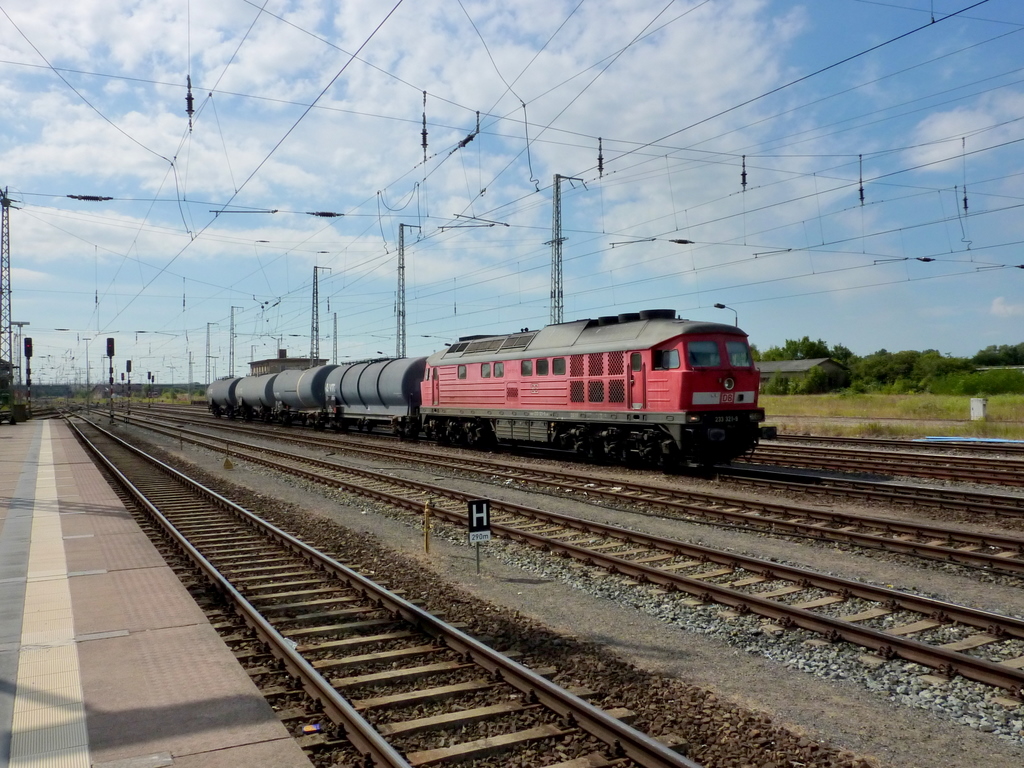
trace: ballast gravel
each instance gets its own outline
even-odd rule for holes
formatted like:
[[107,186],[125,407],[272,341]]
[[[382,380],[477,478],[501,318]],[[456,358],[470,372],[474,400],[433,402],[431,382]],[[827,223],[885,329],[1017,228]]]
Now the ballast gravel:
[[[842,643],[830,644],[805,631],[767,632],[762,619],[751,615],[723,618],[720,605],[686,606],[684,596],[660,593],[515,543],[493,540],[484,546],[480,575],[475,574],[475,552],[465,544],[465,532],[435,522],[430,555],[422,554],[423,538],[419,520],[348,494],[334,492],[238,462],[230,472],[221,466],[224,457],[186,447],[184,456],[215,478],[248,488],[250,499],[241,503],[271,514],[278,498],[289,508],[279,522],[296,530],[325,531],[327,519],[354,531],[373,535],[396,551],[388,582],[425,579],[438,593],[421,595],[431,603],[476,613],[473,632],[485,634],[489,622],[521,619],[550,649],[571,647],[570,659],[594,653],[602,660],[580,665],[596,678],[577,682],[598,688],[601,677],[616,681],[627,669],[644,687],[650,713],[668,697],[679,697],[681,710],[698,721],[690,724],[691,757],[713,767],[748,765],[978,767],[1024,765],[1024,706],[1007,704],[992,688],[957,678],[937,684],[930,669],[898,660],[876,664],[863,662],[864,650]],[[654,714],[654,728],[678,730],[688,726],[670,715]],[[161,441],[142,431],[139,436],[180,454],[176,441]],[[757,746],[783,761],[765,763],[755,758]],[[776,748],[784,743],[794,751],[784,759]],[[870,559],[884,573],[885,558]]]

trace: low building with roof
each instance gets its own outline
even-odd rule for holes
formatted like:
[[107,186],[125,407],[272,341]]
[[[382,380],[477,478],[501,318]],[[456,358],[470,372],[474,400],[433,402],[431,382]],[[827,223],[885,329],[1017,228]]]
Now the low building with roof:
[[807,378],[813,369],[820,369],[824,371],[831,386],[837,388],[847,386],[851,380],[848,368],[829,357],[808,359],[775,361],[756,361],[755,365],[761,373],[761,380],[760,387],[763,392],[768,383],[774,379],[782,378],[795,382],[801,382]]
[[301,370],[327,364],[327,360],[319,358],[315,360],[307,357],[288,357],[286,349],[279,349],[277,357],[254,361],[250,362],[250,375],[255,376],[273,373],[279,373],[285,370]]

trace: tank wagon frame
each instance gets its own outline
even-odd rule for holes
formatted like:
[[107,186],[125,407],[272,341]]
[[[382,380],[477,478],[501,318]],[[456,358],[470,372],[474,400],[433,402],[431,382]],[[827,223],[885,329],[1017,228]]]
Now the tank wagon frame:
[[407,439],[423,434],[440,442],[487,449],[502,444],[533,444],[573,451],[592,460],[654,464],[669,469],[722,463],[754,450],[762,435],[764,412],[757,404],[760,376],[752,360],[745,332],[731,325],[676,319],[674,310],[650,310],[546,326],[539,330],[492,336],[470,336],[428,357],[371,360],[213,382],[207,392],[211,412],[216,416],[313,425],[314,429],[369,430],[382,426]]

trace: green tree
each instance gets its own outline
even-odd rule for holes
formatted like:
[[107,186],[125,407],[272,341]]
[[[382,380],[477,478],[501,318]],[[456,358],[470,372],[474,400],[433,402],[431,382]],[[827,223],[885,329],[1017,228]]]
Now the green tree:
[[980,351],[972,358],[972,362],[981,366],[1009,366],[1024,365],[1024,342],[1016,345],[992,345]]
[[827,343],[820,339],[816,341],[812,341],[806,336],[799,340],[787,340],[782,347],[771,347],[763,352],[760,359],[767,361],[796,360],[826,358],[831,356]]

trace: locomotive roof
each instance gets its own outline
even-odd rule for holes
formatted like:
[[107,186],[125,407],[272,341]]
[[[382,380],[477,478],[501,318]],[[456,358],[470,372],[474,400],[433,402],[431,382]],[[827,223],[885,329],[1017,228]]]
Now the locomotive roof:
[[664,342],[681,335],[717,333],[746,337],[745,333],[735,326],[709,322],[662,318],[653,318],[601,325],[597,320],[582,320],[546,326],[539,330],[494,336],[472,337],[461,341],[428,357],[428,364],[434,366],[461,360],[511,360],[535,357],[644,349]]

